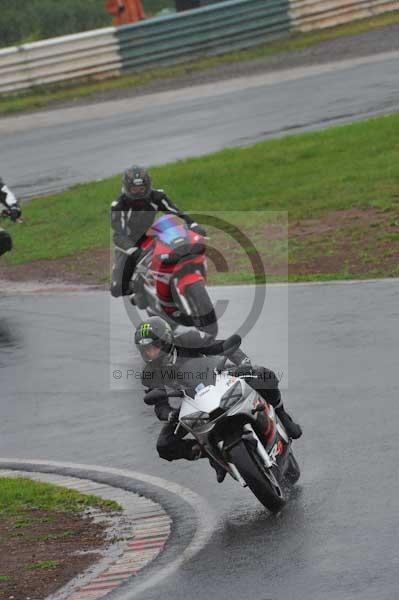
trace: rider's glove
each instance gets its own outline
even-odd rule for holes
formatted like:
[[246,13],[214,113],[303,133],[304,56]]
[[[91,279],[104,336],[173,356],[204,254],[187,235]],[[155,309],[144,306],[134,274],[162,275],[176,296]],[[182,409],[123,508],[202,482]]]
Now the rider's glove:
[[206,236],[206,232],[204,228],[195,222],[190,225],[190,229],[194,232],[204,237]]
[[243,368],[247,367],[248,368],[252,368],[252,366],[251,361],[249,357],[246,357],[239,363],[238,367],[243,367]]
[[150,406],[159,404],[159,405],[163,403],[168,402],[168,398],[166,392],[163,388],[149,388],[145,390],[144,403]]
[[235,374],[237,377],[244,376],[253,375],[253,369],[251,363],[249,359],[245,359],[237,366],[235,370]]
[[179,412],[181,412],[177,409],[172,409],[174,410],[171,410],[168,416],[168,422],[171,423],[176,423],[179,419]]
[[13,206],[9,208],[9,213],[10,219],[14,222],[16,222],[21,216],[21,210],[19,207]]

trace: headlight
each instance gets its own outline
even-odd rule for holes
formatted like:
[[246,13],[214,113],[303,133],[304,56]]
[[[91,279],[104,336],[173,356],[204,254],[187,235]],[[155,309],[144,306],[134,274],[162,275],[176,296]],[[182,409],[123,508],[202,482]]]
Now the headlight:
[[190,428],[192,428],[196,425],[200,425],[209,420],[209,414],[205,412],[198,411],[198,412],[193,413],[183,417],[181,420],[182,422],[187,424]]

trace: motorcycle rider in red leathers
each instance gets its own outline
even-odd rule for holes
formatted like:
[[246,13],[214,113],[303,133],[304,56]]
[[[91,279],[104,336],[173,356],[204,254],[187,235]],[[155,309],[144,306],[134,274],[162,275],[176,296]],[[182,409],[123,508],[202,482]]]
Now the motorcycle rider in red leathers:
[[158,211],[167,212],[179,217],[187,223],[191,230],[201,235],[206,235],[205,231],[185,213],[180,210],[168,197],[163,190],[156,190],[152,188],[150,174],[140,166],[134,165],[125,171],[122,178],[121,196],[111,204],[111,223],[115,248],[114,261],[112,276],[111,292],[112,296],[117,297],[131,294],[135,290],[131,289],[129,284],[141,254],[140,245],[145,238],[148,230],[154,222]]

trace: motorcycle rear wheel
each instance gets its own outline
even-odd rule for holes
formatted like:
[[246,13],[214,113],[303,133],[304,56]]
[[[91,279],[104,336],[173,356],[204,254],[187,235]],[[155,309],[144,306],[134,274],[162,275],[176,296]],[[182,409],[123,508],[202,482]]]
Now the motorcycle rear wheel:
[[284,506],[286,502],[283,492],[272,469],[267,469],[262,465],[259,457],[257,456],[256,451],[249,448],[243,440],[240,443],[233,447],[230,451],[232,461],[252,492],[256,497],[270,512],[275,513],[279,512]]
[[217,317],[213,305],[206,288],[202,282],[198,281],[188,286],[185,291],[185,297],[192,313],[191,316],[193,324],[196,328],[209,334],[215,337],[218,332],[218,328]]

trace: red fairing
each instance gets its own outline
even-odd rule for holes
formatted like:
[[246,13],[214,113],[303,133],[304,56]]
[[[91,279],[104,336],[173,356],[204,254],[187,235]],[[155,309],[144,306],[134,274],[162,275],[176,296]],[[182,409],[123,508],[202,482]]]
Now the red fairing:
[[267,425],[266,429],[264,433],[266,440],[268,444],[271,444],[276,434],[276,425],[274,420],[271,416],[271,413],[269,405],[267,405],[265,411],[265,413],[267,421]]
[[182,276],[178,281],[177,286],[179,291],[183,296],[184,294],[187,286],[200,281],[204,281],[204,280],[203,276],[199,273],[195,272],[194,273],[190,273]]
[[[207,272],[205,251],[200,254],[192,254],[187,257],[187,260],[181,260],[175,264],[165,264],[165,257],[171,254],[171,247],[161,239],[160,239],[155,225],[147,233],[147,235],[141,244],[143,250],[152,250],[150,273],[156,288],[156,292],[159,300],[165,313],[171,315],[176,311],[177,307],[173,298],[170,284],[173,277],[175,281],[180,294],[184,295],[187,286],[200,281],[205,282]],[[197,244],[202,242],[203,238],[199,235],[186,228],[185,234],[187,245],[194,247]],[[187,267],[191,267],[189,272],[187,272]]]
[[155,245],[155,240],[150,237],[145,237],[143,241],[141,242],[140,246],[142,250],[147,250],[153,245]]

